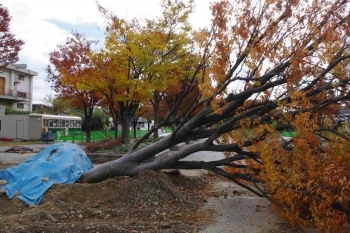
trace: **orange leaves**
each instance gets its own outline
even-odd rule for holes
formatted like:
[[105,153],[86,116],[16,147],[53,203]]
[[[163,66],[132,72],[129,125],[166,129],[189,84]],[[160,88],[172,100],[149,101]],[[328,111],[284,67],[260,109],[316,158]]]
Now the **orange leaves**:
[[[305,132],[301,135],[293,138],[293,151],[288,151],[276,145],[276,147],[272,150],[263,145],[260,146],[261,156],[264,162],[264,169],[263,178],[268,183],[266,187],[272,193],[270,196],[274,202],[286,207],[280,212],[292,222],[297,222],[305,224],[310,224],[310,222],[306,222],[299,216],[302,215],[312,217],[315,228],[322,232],[326,232],[337,229],[340,233],[349,229],[349,224],[346,212],[337,210],[343,208],[348,210],[348,204],[350,192],[350,170],[349,163],[343,163],[341,164],[330,155],[317,150],[321,146],[326,146],[325,143],[310,141],[312,132],[308,133]],[[344,157],[350,158],[350,154],[344,150],[339,152]],[[330,144],[329,149],[334,148],[334,144]],[[331,225],[336,222],[337,226]],[[338,206],[335,210],[334,206]]]
[[46,70],[48,74],[48,81],[52,82],[55,91],[67,97],[72,96],[71,98],[77,98],[83,101],[87,101],[87,95],[77,95],[76,93],[92,90],[86,84],[87,80],[92,76],[92,64],[90,56],[97,41],[89,40],[83,36],[75,32],[70,38],[67,38],[66,43],[59,45],[57,50],[50,53],[50,61],[53,67],[49,66]]
[[[349,22],[347,17],[348,1],[326,1],[322,4],[318,1],[290,1],[268,0],[261,6],[259,1],[243,1],[228,15],[224,7],[215,9],[216,23],[212,29],[218,40],[213,39],[213,52],[206,61],[208,77],[201,85],[205,98],[219,89],[210,87],[229,79],[221,74],[230,74],[240,76],[247,93],[257,92],[244,99],[244,104],[239,105],[231,119],[241,115],[245,117],[235,124],[236,131],[232,134],[232,141],[243,147],[243,141],[261,136],[266,140],[244,149],[258,154],[263,163],[259,176],[266,181],[266,189],[275,202],[285,207],[286,215],[292,222],[306,222],[299,216],[305,216],[313,220],[318,230],[328,232],[332,223],[339,223],[334,229],[341,231],[349,230],[345,211],[338,211],[342,208],[349,210],[350,153],[349,142],[338,135],[332,134],[337,107],[342,106],[350,99],[349,94],[348,42],[343,40],[349,36]],[[296,135],[290,143],[284,143],[283,139],[277,137],[276,132],[265,124],[254,119],[266,119],[263,110],[250,113],[247,109],[257,109],[264,104],[269,105],[269,100],[279,106],[274,109],[279,113],[266,115],[274,115],[276,124],[294,129]],[[272,88],[262,88],[277,80],[283,83]],[[212,110],[219,114],[223,114],[213,100]],[[344,138],[349,137],[349,132],[339,128],[338,132],[343,134]],[[254,98],[262,93],[270,98]],[[252,99],[266,102],[252,104]],[[340,206],[338,210],[334,208],[335,203]],[[234,23],[228,28],[231,19]],[[217,17],[218,13],[227,15]],[[225,50],[230,52],[220,53]]]
[[223,30],[225,30],[227,29],[227,25],[226,25],[228,20],[227,17],[229,17],[229,13],[232,11],[232,7],[229,1],[219,1],[221,2],[217,2],[212,5],[211,6],[212,14],[214,17],[213,21],[215,25],[216,26]]
[[340,39],[339,34],[333,31],[329,30],[325,33],[324,38],[325,40],[334,42],[339,40]]
[[[326,225],[336,221],[345,228],[344,213],[334,209],[331,204],[337,203],[344,208],[349,195],[349,183],[350,145],[344,138],[350,136],[345,126],[336,132],[345,134],[343,138],[338,134],[332,134],[334,122],[340,106],[344,106],[350,98],[349,92],[348,41],[339,39],[350,37],[350,32],[343,23],[348,24],[347,19],[341,20],[348,6],[342,6],[338,0],[320,3],[320,1],[242,0],[232,4],[227,1],[221,1],[212,5],[213,19],[211,27],[192,33],[185,23],[179,26],[175,23],[186,19],[187,12],[178,17],[174,12],[178,12],[175,1],[168,2],[174,4],[165,10],[161,21],[148,20],[146,26],[133,22],[126,22],[114,17],[114,29],[109,27],[106,47],[96,59],[96,65],[99,69],[94,76],[95,85],[103,91],[111,90],[115,94],[114,99],[120,101],[149,101],[151,95],[161,98],[161,93],[165,93],[170,110],[188,86],[195,87],[183,106],[190,107],[200,93],[206,108],[193,128],[227,133],[221,138],[217,135],[219,141],[225,144],[235,144],[238,152],[254,153],[256,160],[243,158],[240,164],[250,166],[239,170],[265,180],[267,195],[277,203],[285,207],[287,217],[293,222],[303,222],[301,216],[306,216],[320,226],[320,230],[327,230]],[[287,143],[275,129],[292,129],[295,136]],[[227,93],[231,93],[233,88],[235,95],[231,100],[225,99]],[[245,143],[250,140],[253,145],[245,147]],[[67,61],[67,66],[71,66],[71,61]],[[187,117],[184,122],[191,123]],[[186,112],[179,108],[180,113]]]
[[259,43],[257,43],[256,48],[257,53],[261,54],[266,51],[266,49],[264,45],[265,44]]

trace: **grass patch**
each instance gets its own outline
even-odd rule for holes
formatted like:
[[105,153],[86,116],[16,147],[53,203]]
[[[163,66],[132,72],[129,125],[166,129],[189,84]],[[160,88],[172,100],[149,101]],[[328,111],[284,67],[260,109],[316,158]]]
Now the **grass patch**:
[[[92,143],[88,143],[85,148],[85,151],[89,152],[106,153],[108,152],[121,153],[121,154],[126,153],[130,150],[133,144],[128,144],[126,145],[121,143],[121,139],[108,139],[98,142]],[[157,138],[149,138],[145,140],[139,145],[138,149],[140,149],[152,144],[157,141],[161,139],[161,137]]]
[[282,137],[292,137],[296,135],[296,132],[294,131],[281,131],[283,132],[279,132]]
[[[131,148],[133,144],[129,144],[127,145],[123,145],[116,147],[112,148],[112,152],[119,153],[127,153]],[[141,149],[145,147],[154,143],[155,142],[160,140],[162,138],[158,137],[160,138],[149,138],[143,141],[138,147],[138,149]]]

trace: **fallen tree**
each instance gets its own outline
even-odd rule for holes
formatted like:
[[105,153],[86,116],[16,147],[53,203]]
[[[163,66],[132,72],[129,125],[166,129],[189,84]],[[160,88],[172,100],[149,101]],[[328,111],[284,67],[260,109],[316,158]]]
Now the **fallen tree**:
[[[188,89],[196,82],[200,90],[200,96],[194,99],[194,104],[175,119],[167,117],[146,135],[135,143],[130,151],[120,159],[103,164],[84,173],[79,182],[99,182],[108,178],[118,176],[132,176],[144,170],[179,169],[204,169],[226,177],[237,184],[246,188],[259,196],[267,198],[281,208],[282,212],[291,222],[309,224],[323,231],[331,229],[349,230],[350,162],[349,131],[345,124],[335,127],[339,122],[348,122],[349,78],[349,26],[348,2],[338,0],[321,4],[316,1],[301,2],[297,1],[255,1],[245,0],[235,4],[223,1],[213,4],[211,8],[213,17],[211,27],[196,33],[193,39],[201,59],[188,78]],[[138,145],[160,127],[172,125],[177,122],[177,127],[170,135],[147,147],[138,150]],[[189,155],[201,151],[216,151],[225,152],[227,158],[214,161],[181,161]],[[190,145],[170,155],[155,157],[155,155],[180,143],[199,139],[206,139],[201,142]],[[286,139],[276,130],[276,126],[294,128],[293,137]],[[178,102],[168,116],[172,115],[184,97],[179,97]],[[193,113],[201,109],[194,117]],[[184,95],[190,93],[184,90]]]

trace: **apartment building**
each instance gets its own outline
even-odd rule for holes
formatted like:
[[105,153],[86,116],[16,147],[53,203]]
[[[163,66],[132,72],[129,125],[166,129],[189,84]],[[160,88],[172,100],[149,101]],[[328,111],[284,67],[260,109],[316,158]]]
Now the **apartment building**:
[[14,110],[25,111],[32,111],[33,82],[34,76],[38,76],[38,73],[27,69],[27,64],[10,64],[4,67],[2,67],[0,62],[0,105],[11,106]]

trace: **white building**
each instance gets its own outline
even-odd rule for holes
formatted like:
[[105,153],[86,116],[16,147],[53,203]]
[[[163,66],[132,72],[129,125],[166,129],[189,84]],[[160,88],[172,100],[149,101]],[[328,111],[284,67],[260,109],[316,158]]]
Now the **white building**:
[[38,75],[38,73],[27,69],[27,65],[23,64],[10,64],[2,68],[0,63],[0,105],[4,105],[12,107],[14,110],[25,111],[32,111],[33,84],[33,78]]

